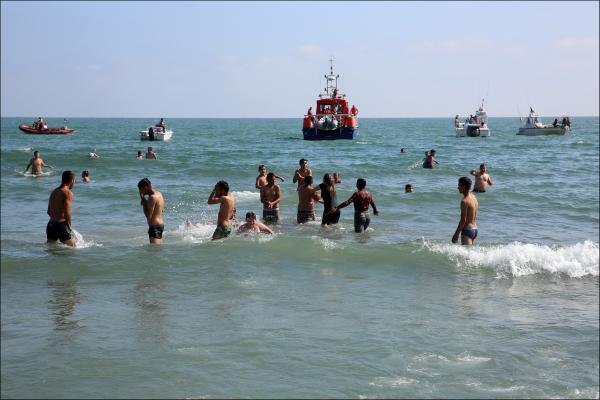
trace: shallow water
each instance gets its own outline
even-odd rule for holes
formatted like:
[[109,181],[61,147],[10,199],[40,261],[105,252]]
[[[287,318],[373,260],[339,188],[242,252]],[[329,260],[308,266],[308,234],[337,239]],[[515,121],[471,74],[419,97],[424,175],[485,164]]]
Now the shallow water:
[[[354,141],[304,142],[297,119],[167,119],[175,134],[170,142],[152,142],[161,159],[137,161],[134,155],[149,143],[139,141],[137,131],[156,121],[140,119],[73,119],[68,123],[78,131],[65,137],[23,135],[16,126],[34,119],[1,118],[2,397],[472,397],[598,397],[599,121],[595,118],[572,118],[573,133],[562,137],[517,137],[518,118],[490,118],[491,138],[454,138],[452,119],[361,119],[360,136]],[[364,176],[381,212],[364,235],[354,235],[351,208],[342,210],[341,224],[331,231],[322,231],[318,223],[295,225],[296,196],[291,177],[301,157],[307,158],[318,182],[324,173],[339,171],[344,179],[337,192],[340,202],[352,194],[356,178]],[[273,236],[236,236],[216,243],[209,240],[215,227],[217,207],[205,204],[214,182],[225,178],[236,195],[238,214],[262,209],[254,185],[258,163],[287,178],[282,187],[281,223]],[[44,245],[47,199],[64,169],[89,170],[93,183],[74,186],[73,228],[78,231],[79,249]],[[479,196],[478,245],[466,248],[449,243],[459,217],[457,179],[486,161],[495,186]],[[135,183],[146,175],[166,198],[164,246],[150,247]],[[35,148],[56,170],[38,179],[21,174]],[[419,168],[425,150],[436,148],[440,167],[431,171]],[[404,184],[412,182],[416,193],[404,194]],[[101,159],[89,159],[86,155],[95,148]],[[184,219],[189,218],[198,226],[185,228]],[[60,125],[63,119],[49,120],[50,125]]]

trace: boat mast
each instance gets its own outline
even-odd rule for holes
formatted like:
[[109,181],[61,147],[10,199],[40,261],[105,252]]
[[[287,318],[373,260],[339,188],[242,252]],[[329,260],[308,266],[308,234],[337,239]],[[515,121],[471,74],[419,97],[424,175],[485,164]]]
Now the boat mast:
[[328,74],[324,76],[326,80],[327,84],[326,88],[325,89],[325,94],[330,97],[333,97],[333,93],[334,91],[339,94],[337,90],[338,88],[337,81],[339,77],[339,75],[334,74],[333,69],[333,64],[334,60],[333,56],[332,56],[329,61],[330,61],[330,74]]

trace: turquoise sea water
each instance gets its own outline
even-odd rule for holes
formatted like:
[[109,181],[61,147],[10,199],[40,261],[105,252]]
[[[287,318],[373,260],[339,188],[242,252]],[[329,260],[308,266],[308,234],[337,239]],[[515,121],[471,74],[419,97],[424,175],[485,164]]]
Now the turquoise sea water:
[[[170,142],[151,142],[161,159],[137,161],[134,155],[149,144],[138,140],[138,131],[157,121],[150,119],[71,119],[68,124],[77,130],[74,135],[37,137],[19,132],[17,124],[32,122],[34,118],[1,118],[1,397],[353,397],[599,397],[598,253],[599,217],[599,118],[572,118],[573,133],[560,137],[517,137],[518,118],[490,118],[491,138],[455,138],[452,119],[360,119],[359,136],[355,141],[303,142],[300,119],[166,119],[175,134]],[[364,177],[381,213],[364,235],[353,234],[352,207],[342,210],[341,224],[331,231],[322,231],[319,224],[295,225],[296,192],[291,177],[302,157],[307,158],[318,182],[326,172],[340,171],[344,182],[337,187],[340,202],[352,194],[356,178]],[[237,199],[238,215],[262,210],[254,183],[259,163],[287,179],[282,186],[281,221],[274,236],[237,236],[211,243],[218,207],[205,204],[211,188],[220,178],[228,181]],[[73,226],[80,240],[76,249],[45,245],[46,207],[50,191],[59,184],[61,170],[90,171],[92,183],[74,185]],[[457,179],[486,161],[495,186],[479,196],[479,235],[476,246],[467,248],[449,243],[460,217]],[[164,246],[148,246],[147,228],[137,193],[136,181],[147,176],[166,198]],[[21,174],[36,149],[55,170],[46,176],[34,178]],[[435,147],[440,168],[428,171],[419,167],[425,151]],[[404,184],[412,183],[416,192],[405,195]],[[62,125],[62,119],[48,119],[51,126]],[[186,217],[198,225],[185,229]],[[94,148],[101,158],[86,158]]]

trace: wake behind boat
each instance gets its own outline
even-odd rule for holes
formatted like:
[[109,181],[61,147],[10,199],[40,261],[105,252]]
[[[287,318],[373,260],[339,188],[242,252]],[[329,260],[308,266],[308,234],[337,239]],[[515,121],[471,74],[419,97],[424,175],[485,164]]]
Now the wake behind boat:
[[559,125],[557,117],[552,124],[543,124],[539,115],[530,106],[530,112],[523,125],[518,131],[517,135],[535,136],[546,135],[564,135],[570,131],[570,121],[569,117],[563,117],[561,122]]

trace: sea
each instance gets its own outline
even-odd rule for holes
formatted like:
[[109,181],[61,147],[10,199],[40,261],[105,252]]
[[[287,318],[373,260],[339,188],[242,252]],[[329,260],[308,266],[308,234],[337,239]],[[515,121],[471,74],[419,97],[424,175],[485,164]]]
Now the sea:
[[[352,141],[303,141],[300,119],[165,119],[174,136],[167,142],[140,142],[139,131],[157,122],[159,118],[69,118],[68,125],[77,131],[67,136],[25,135],[17,125],[34,121],[37,116],[1,119],[1,398],[359,398],[599,398],[599,117],[571,117],[572,132],[564,136],[517,137],[519,118],[490,118],[491,138],[455,138],[453,118],[359,119],[359,135]],[[379,210],[366,233],[354,234],[352,205],[342,211],[339,225],[327,230],[320,227],[322,205],[317,205],[317,222],[296,225],[297,192],[292,177],[300,159],[306,158],[318,184],[325,173],[340,172],[343,181],[336,187],[339,202],[352,196],[357,178],[364,178]],[[286,179],[281,185],[281,220],[272,236],[235,234],[225,240],[211,241],[219,208],[206,201],[216,181],[227,180],[235,197],[238,218],[250,210],[261,216],[261,204],[255,182],[259,163]],[[478,234],[474,247],[451,244],[460,214],[457,180],[485,162],[494,185],[479,195]],[[73,189],[72,222],[77,248],[46,244],[47,200],[65,170],[73,170],[79,179]],[[164,244],[150,246],[136,183],[146,176],[166,199]],[[51,167],[41,178],[22,173],[36,149]],[[426,151],[435,148],[439,165],[431,171],[420,167]],[[159,156],[159,160],[136,160],[136,153],[151,145]],[[87,168],[92,182],[84,185],[79,176]],[[63,118],[48,118],[49,126],[63,126]],[[407,183],[413,184],[414,193],[404,193]],[[87,157],[94,150],[100,158]]]

